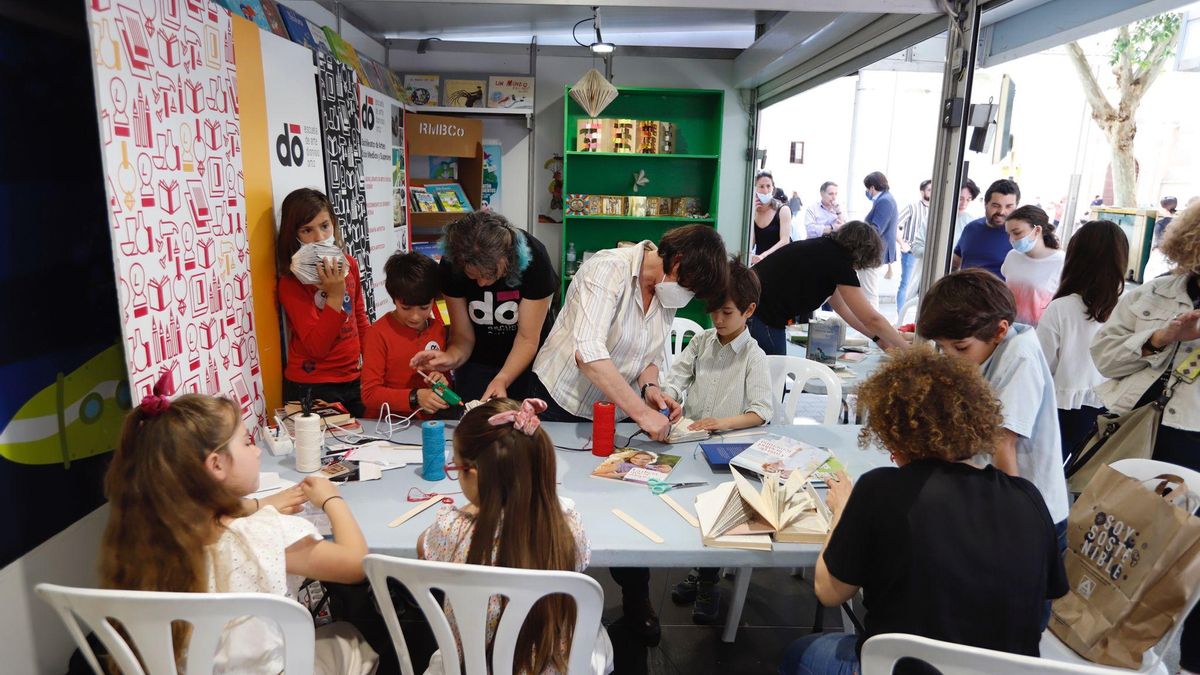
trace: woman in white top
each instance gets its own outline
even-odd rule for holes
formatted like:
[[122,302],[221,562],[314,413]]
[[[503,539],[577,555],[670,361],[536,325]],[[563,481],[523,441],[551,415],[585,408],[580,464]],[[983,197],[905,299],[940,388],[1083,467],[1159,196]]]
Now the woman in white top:
[[1064,264],[1065,257],[1055,233],[1055,228],[1044,211],[1039,206],[1027,205],[1014,210],[1007,218],[1006,226],[1013,249],[1007,255],[1001,267],[1001,272],[1016,301],[1016,322],[1037,326],[1046,307],[1055,296]]
[[[261,501],[242,499],[259,487],[259,451],[247,432],[239,407],[229,399],[189,393],[171,402],[165,394],[172,389],[167,376],[127,417],[105,480],[111,511],[101,544],[100,577],[105,588],[181,592],[259,592],[294,597],[304,577],[343,583],[362,582],[366,542],[347,505],[327,479],[310,477],[291,490]],[[277,675],[285,668],[284,637],[273,623],[252,616],[231,620],[220,640],[213,672],[243,675]],[[373,673],[379,658],[352,626],[332,623],[316,631],[315,673],[352,675]],[[334,540],[324,540],[309,521],[279,512],[293,512],[307,500],[329,516]],[[182,664],[186,658],[182,631],[176,630],[176,659]]]
[[1093,388],[1104,381],[1090,355],[1090,346],[1095,335],[1110,316],[1124,289],[1124,277],[1128,256],[1128,241],[1121,228],[1111,221],[1091,221],[1080,228],[1068,243],[1061,283],[1055,297],[1045,310],[1037,327],[1037,334],[1054,379],[1064,460],[1086,440],[1104,406]]

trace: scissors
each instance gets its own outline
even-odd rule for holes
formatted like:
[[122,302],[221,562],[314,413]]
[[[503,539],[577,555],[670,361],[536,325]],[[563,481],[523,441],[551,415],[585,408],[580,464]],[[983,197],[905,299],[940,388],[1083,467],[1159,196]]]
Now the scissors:
[[676,488],[682,488],[699,486],[708,484],[707,481],[672,483],[655,478],[650,478],[647,484],[654,495],[659,495]]

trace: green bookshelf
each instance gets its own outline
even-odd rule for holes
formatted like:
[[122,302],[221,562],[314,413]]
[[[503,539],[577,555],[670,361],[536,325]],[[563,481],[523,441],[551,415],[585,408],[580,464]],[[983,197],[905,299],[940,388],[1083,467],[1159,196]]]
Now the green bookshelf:
[[[591,117],[569,94],[570,86],[564,89],[564,132],[563,191],[564,199],[571,194],[659,197],[694,197],[699,199],[701,213],[708,213],[708,217],[565,215],[562,223],[561,290],[564,298],[570,281],[566,274],[566,251],[573,242],[580,263],[585,252],[613,248],[621,241],[658,240],[667,230],[689,224],[700,224],[715,227],[718,202],[724,92],[719,90],[619,87],[619,96],[600,113],[599,118],[666,121],[676,125],[674,154],[650,154],[577,151],[577,121]],[[695,300],[677,313],[706,327],[711,324],[701,302]],[[649,183],[633,191],[633,173],[644,171]]]

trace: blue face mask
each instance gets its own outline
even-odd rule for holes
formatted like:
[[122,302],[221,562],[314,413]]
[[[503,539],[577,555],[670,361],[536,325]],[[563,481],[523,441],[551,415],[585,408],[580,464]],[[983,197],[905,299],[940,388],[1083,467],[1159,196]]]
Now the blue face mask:
[[875,197],[871,194],[870,190],[866,190],[864,191],[866,196],[869,201],[873,201]]
[[1025,237],[1011,242],[1012,248],[1018,252],[1023,254],[1027,254],[1035,248],[1036,244],[1036,239],[1038,235],[1036,230]]

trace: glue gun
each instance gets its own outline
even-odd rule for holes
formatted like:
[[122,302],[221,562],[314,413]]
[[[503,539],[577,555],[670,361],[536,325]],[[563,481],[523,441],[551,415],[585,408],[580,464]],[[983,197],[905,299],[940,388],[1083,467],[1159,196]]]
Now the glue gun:
[[443,382],[432,382],[430,376],[422,371],[418,371],[429,384],[431,389],[444,401],[451,406],[462,405],[462,399]]

